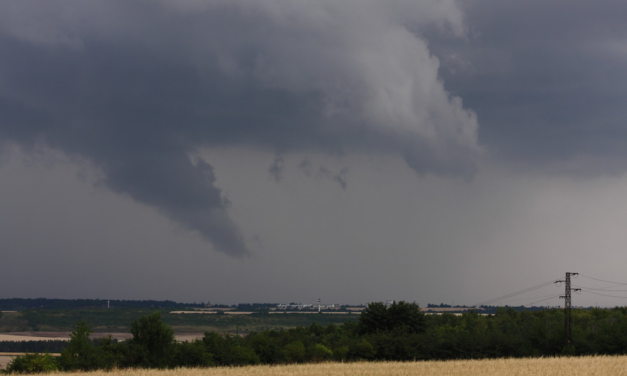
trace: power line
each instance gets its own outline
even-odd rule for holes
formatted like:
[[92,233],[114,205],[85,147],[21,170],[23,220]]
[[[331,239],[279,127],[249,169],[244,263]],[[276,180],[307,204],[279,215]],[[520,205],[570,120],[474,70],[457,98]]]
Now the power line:
[[473,306],[477,306],[486,305],[506,299],[510,298],[514,296],[526,293],[541,288],[551,285],[555,283],[555,279],[548,282],[547,282],[531,287],[515,292],[501,296],[497,298],[491,299],[477,304],[471,305]]
[[590,279],[607,283],[610,283],[618,285],[623,285],[627,286],[627,283],[623,283],[619,282],[611,281],[604,280],[592,277],[591,277],[581,274],[582,277]]
[[615,290],[609,288],[616,287],[617,286],[611,286],[603,288],[593,288],[584,286],[574,285],[572,286],[574,286],[589,290],[601,291],[616,292],[627,292],[627,290]]
[[596,295],[618,298],[627,299],[627,296],[617,296],[605,294],[598,293],[590,291],[585,290],[587,289],[582,289],[584,292]]
[[[492,304],[498,302],[503,303],[507,303],[547,297],[548,298],[522,305],[524,306],[530,306],[545,301],[559,297],[569,300],[571,291],[582,291],[591,294],[602,296],[617,298],[627,299],[627,296],[619,296],[599,293],[593,291],[614,292],[627,292],[627,290],[612,289],[612,288],[622,286],[627,286],[627,283],[618,282],[605,280],[584,275],[575,273],[567,273],[567,277],[566,280],[562,280],[556,279],[514,292],[495,298],[471,305],[475,307]],[[557,283],[567,282],[568,280],[566,293],[564,296],[554,295],[548,295],[525,298],[521,298],[510,300],[505,300],[507,299],[536,290]],[[570,277],[577,277],[578,275],[588,279],[614,284],[612,286],[608,286],[601,288],[595,288],[576,285],[571,285],[575,288],[570,288]],[[570,301],[565,305],[570,308]]]
[[560,295],[554,295],[550,297],[545,299],[533,302],[525,305],[526,306],[531,306],[541,302],[557,298],[559,298]]
[[516,299],[504,301],[499,301],[502,303],[508,303],[520,301],[536,299],[550,297],[558,297],[559,295],[552,294],[550,295],[546,295],[538,296],[523,298]]

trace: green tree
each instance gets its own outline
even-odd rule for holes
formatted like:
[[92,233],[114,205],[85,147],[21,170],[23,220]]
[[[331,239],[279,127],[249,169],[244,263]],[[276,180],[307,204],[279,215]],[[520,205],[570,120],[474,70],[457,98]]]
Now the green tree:
[[420,310],[418,304],[401,301],[395,302],[388,306],[382,303],[370,303],[367,307],[361,314],[358,325],[358,332],[361,334],[371,334],[379,332],[402,331],[410,334],[419,333],[423,333],[426,329],[426,321],[425,316]]
[[300,363],[304,362],[306,354],[306,349],[304,345],[301,341],[294,341],[294,342],[287,344],[283,349],[284,356],[285,360],[289,363]]
[[371,343],[364,339],[354,344],[351,349],[351,356],[355,359],[359,360],[360,359],[370,359],[374,357],[376,353]]
[[229,335],[221,336],[220,334],[213,332],[206,332],[202,340],[208,352],[212,354],[213,358],[218,365],[225,366],[238,366],[259,364],[261,362],[258,356],[252,348],[245,346],[242,342],[241,338]]
[[130,331],[133,336],[128,342],[134,365],[150,368],[164,368],[171,367],[174,362],[174,358],[176,354],[174,332],[169,326],[162,322],[160,313],[158,311],[146,316],[142,316],[137,320],[132,323]]
[[283,362],[284,358],[279,344],[277,338],[277,332],[273,331],[264,331],[266,332],[259,333],[253,332],[248,334],[246,338],[246,343],[256,352],[262,364],[278,364]]
[[129,357],[129,350],[128,345],[124,342],[118,342],[113,339],[111,335],[100,339],[97,347],[100,360],[101,368],[109,370],[127,365]]
[[378,302],[374,302],[369,304],[361,313],[358,324],[358,334],[370,334],[382,331],[387,331],[389,326],[388,321],[389,320],[387,307],[384,303]]
[[187,341],[177,344],[177,347],[175,359],[175,365],[178,367],[207,367],[215,365],[212,355],[207,350],[202,341],[202,340],[197,339],[191,342],[187,342]]
[[62,369],[67,370],[79,370],[86,371],[95,370],[103,367],[100,361],[98,351],[89,337],[93,331],[92,326],[83,321],[81,321],[76,324],[75,330],[70,334],[70,340],[67,347],[61,352],[61,356],[59,361]]

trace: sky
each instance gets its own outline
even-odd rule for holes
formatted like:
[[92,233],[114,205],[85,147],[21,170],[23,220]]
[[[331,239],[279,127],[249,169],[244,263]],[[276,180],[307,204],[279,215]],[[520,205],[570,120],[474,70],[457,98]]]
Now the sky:
[[[365,304],[372,301],[403,300],[426,304],[563,305],[564,285],[542,284],[564,278],[566,272],[581,273],[573,282],[573,305],[621,306],[627,304],[625,265],[627,261],[627,42],[626,3],[622,1],[366,0],[213,0],[7,1],[0,6],[0,298],[57,298],[148,299],[235,304],[241,302]],[[526,294],[505,296],[540,285]]]

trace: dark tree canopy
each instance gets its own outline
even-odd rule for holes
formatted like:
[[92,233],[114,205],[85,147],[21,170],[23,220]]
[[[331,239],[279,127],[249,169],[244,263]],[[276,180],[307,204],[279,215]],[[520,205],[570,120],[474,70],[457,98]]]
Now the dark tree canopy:
[[410,303],[403,301],[398,302],[394,302],[390,305],[378,302],[374,303],[370,303],[362,313],[359,320],[358,328],[359,334],[368,334],[380,332],[400,331],[413,334],[416,333],[423,333],[426,329],[426,322],[425,315],[420,311],[420,307],[415,303]]
[[99,363],[99,356],[98,351],[94,344],[90,339],[90,335],[93,331],[92,326],[83,321],[81,321],[76,324],[75,330],[70,335],[70,340],[67,347],[61,352],[61,356],[59,360],[62,368],[68,370],[77,370],[88,371],[95,370],[103,366]]
[[324,326],[314,323],[304,326],[250,333],[246,336],[206,332],[203,338],[189,342],[175,343],[171,327],[162,322],[159,312],[143,317],[132,323],[132,340],[117,343],[110,337],[90,342],[91,326],[82,321],[77,324],[69,342],[58,358],[43,354],[30,354],[16,357],[6,368],[12,372],[44,372],[56,370],[69,371],[102,369],[202,367],[215,366],[242,366],[258,364],[284,364],[329,361],[393,360],[398,361],[497,358],[573,355],[623,355],[627,353],[627,308],[580,310],[573,310],[573,343],[564,346],[564,310],[556,309],[534,312],[528,311],[518,312],[510,308],[499,308],[494,315],[482,315],[470,310],[461,314],[424,315],[416,303],[399,302],[389,305],[373,302],[363,312],[358,323],[348,322],[339,326],[331,324]]
[[170,364],[175,355],[175,339],[173,330],[162,321],[160,313],[157,311],[152,314],[141,317],[132,323],[130,331],[133,336],[128,342],[131,349],[137,358],[136,363],[140,364],[147,367],[164,368]]

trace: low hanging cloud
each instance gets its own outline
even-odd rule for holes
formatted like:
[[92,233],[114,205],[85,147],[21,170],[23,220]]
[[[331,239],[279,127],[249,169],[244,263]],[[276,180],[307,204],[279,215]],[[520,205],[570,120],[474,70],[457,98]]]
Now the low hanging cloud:
[[331,171],[328,167],[324,165],[320,165],[316,167],[310,158],[306,157],[302,161],[298,166],[298,168],[305,176],[315,178],[320,178],[332,181],[338,184],[344,191],[347,187],[347,181],[346,177],[348,173],[349,169],[346,167],[342,167],[339,172],[335,173]]
[[283,177],[283,172],[285,168],[284,161],[283,157],[281,155],[277,155],[272,163],[268,169],[268,172],[274,180],[277,183],[281,181]]
[[[190,1],[113,1],[97,3],[74,0],[53,2],[9,1],[0,5],[0,140],[19,144],[26,150],[40,144],[89,161],[103,172],[103,183],[110,189],[152,207],[180,225],[199,232],[218,251],[237,257],[249,255],[244,236],[228,215],[228,203],[217,186],[210,161],[189,157],[204,148],[238,146],[265,149],[279,156],[285,152],[349,153],[354,152],[392,153],[402,156],[417,174],[472,175],[481,152],[477,139],[477,116],[463,106],[461,99],[448,94],[438,76],[439,64],[419,31],[426,26],[462,38],[464,33],[463,16],[453,1],[301,1],[268,0]],[[281,178],[281,158],[277,157],[269,171],[278,183]],[[346,169],[337,174],[320,171],[346,188]]]

